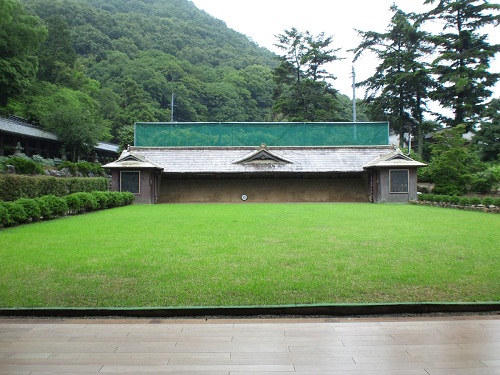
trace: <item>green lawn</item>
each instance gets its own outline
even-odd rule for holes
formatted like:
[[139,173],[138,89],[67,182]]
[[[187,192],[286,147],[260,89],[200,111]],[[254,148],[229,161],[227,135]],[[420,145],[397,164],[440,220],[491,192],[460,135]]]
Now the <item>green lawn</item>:
[[131,307],[269,305],[323,303],[448,302],[500,301],[500,215],[409,205],[339,204],[189,204],[185,205],[136,205],[13,228],[0,229],[0,307]]

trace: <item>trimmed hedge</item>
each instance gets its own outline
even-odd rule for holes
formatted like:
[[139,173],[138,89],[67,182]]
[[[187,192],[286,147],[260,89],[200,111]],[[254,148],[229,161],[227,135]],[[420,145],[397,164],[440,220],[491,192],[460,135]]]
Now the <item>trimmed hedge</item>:
[[108,181],[105,177],[93,178],[76,178],[78,177],[67,178],[47,176],[30,176],[18,175],[0,174],[0,201],[14,201],[21,198],[35,198],[47,195],[53,195],[61,197],[78,192],[108,191]]
[[418,194],[418,201],[423,201],[441,203],[449,203],[457,205],[472,205],[476,206],[481,204],[488,207],[492,205],[500,207],[500,198],[486,197],[482,198],[478,197],[468,197],[452,196],[433,194]]
[[66,215],[69,209],[64,198],[59,197],[52,195],[46,195],[48,196],[43,196],[38,199],[40,199],[44,200],[48,205],[50,209],[50,216],[48,219]]
[[476,197],[468,197],[450,196],[434,194],[418,194],[418,202],[422,202],[430,204],[435,205],[446,207],[453,207],[453,206],[465,208],[476,209],[483,209],[489,212],[500,212],[500,198],[486,197],[482,198]]
[[24,209],[25,210],[28,221],[39,221],[41,218],[41,211],[40,207],[38,203],[35,199],[23,198],[21,198],[14,202],[20,204]]
[[7,226],[27,223],[29,219],[27,214],[25,210],[22,205],[16,202],[2,202],[0,203],[7,212],[7,214],[3,216],[1,224]]
[[95,192],[82,192],[71,194],[63,198],[52,195],[48,195],[33,199],[27,198],[22,198],[12,202],[4,202],[0,201],[0,225],[5,227],[43,220],[48,220],[70,214],[79,214],[92,211],[128,205],[132,204],[136,197],[132,193],[122,192],[97,191]]

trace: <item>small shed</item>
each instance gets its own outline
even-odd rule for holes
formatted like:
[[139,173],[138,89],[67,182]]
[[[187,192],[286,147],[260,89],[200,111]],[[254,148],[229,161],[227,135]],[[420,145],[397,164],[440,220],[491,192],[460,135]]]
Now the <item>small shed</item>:
[[139,154],[131,154],[124,151],[119,159],[104,166],[111,171],[112,177],[112,191],[124,191],[133,193],[136,197],[136,203],[149,204],[157,203],[160,189],[161,173],[164,169],[154,162]]
[[418,168],[426,166],[426,164],[416,161],[403,154],[399,148],[395,150],[380,156],[365,165],[364,168],[371,172],[372,188],[372,193],[373,201],[379,203],[387,202],[394,203],[408,202],[417,199],[417,172]]

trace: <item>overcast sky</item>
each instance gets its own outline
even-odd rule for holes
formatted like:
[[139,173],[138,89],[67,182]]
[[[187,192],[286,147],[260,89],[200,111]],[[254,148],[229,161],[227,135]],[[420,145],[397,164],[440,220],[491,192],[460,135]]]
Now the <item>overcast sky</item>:
[[[338,54],[346,60],[335,62],[327,69],[337,77],[333,87],[352,98],[352,80],[351,75],[353,54],[346,51],[356,47],[361,41],[355,30],[384,32],[389,24],[392,13],[388,8],[394,3],[405,12],[416,12],[421,13],[433,8],[428,5],[423,6],[424,0],[353,0],[349,1],[329,0],[309,0],[305,1],[283,0],[191,0],[198,8],[223,21],[231,28],[249,37],[259,45],[278,52],[273,45],[277,40],[275,35],[282,34],[284,30],[294,27],[301,31],[308,31],[315,35],[325,31],[325,35],[334,37],[333,48],[343,48]],[[355,63],[357,81],[364,80],[373,74],[378,63],[371,55],[364,56]],[[489,42],[493,44],[500,43],[500,29],[489,27]],[[492,65],[492,71],[500,72],[500,55]],[[498,83],[494,93],[497,97],[500,93],[500,86]],[[358,90],[356,96],[361,98],[365,93]],[[441,26],[436,25],[438,32]]]

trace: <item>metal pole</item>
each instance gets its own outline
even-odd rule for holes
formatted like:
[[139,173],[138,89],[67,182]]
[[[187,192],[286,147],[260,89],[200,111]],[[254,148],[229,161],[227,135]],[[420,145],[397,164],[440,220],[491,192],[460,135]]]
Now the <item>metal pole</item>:
[[172,93],[171,102],[171,122],[174,122],[174,93]]
[[352,72],[353,84],[352,82],[353,95],[352,104],[353,122],[357,122],[356,113],[356,78],[354,66],[352,66]]

